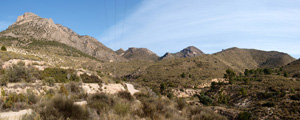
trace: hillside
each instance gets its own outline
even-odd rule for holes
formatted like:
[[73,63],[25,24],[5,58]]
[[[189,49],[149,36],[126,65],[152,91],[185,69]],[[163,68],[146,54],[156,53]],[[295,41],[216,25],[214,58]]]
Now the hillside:
[[297,60],[290,63],[285,66],[283,66],[283,69],[286,71],[291,75],[289,76],[300,78],[300,59]]
[[159,58],[162,59],[166,59],[181,58],[192,57],[199,56],[204,54],[202,51],[197,48],[193,46],[188,46],[190,47],[185,48],[179,52],[175,53],[167,53],[161,57]]
[[273,68],[286,65],[287,64],[295,60],[294,58],[289,55],[288,54],[274,51],[264,51],[252,49],[251,49],[230,48],[214,54],[212,55],[217,58],[225,64],[229,66],[233,69],[238,71],[243,70],[241,71],[242,73],[244,69],[252,69],[260,67],[263,68]]
[[205,81],[210,80],[214,78],[222,78],[224,74],[226,69],[231,69],[237,72],[243,72],[247,69],[265,68],[274,68],[285,65],[294,60],[296,60],[287,54],[273,51],[271,52],[249,49],[230,48],[215,54],[209,55],[203,55],[195,57],[182,58],[172,59],[167,59],[159,61],[155,63],[144,69],[139,69],[139,72],[134,72],[126,76],[129,79],[135,79],[141,83],[147,85],[152,86],[156,86],[160,84],[158,83],[168,82],[183,86],[185,85],[189,86],[190,85],[194,86],[202,83]]
[[7,30],[0,32],[0,36],[8,36],[12,37],[17,38],[20,40],[29,40],[31,39],[47,41],[54,41],[62,43],[75,48],[83,52],[100,60],[107,61],[112,60],[116,61],[120,61],[125,60],[125,59],[117,55],[114,51],[109,48],[108,48],[94,38],[89,36],[83,36],[79,35],[70,29],[61,25],[57,24],[54,23],[52,19],[42,18],[37,15],[33,13],[25,13],[25,14],[18,17],[17,21],[10,26]]
[[131,60],[137,60],[152,61],[157,61],[159,57],[154,53],[148,49],[146,48],[138,48],[130,47],[132,48],[127,48],[129,49],[125,51],[124,54],[122,54],[123,57],[128,59]]

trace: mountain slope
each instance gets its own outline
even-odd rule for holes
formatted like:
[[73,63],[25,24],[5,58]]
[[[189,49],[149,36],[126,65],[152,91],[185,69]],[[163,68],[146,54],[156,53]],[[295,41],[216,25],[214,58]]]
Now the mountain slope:
[[71,46],[79,50],[100,60],[107,61],[111,60],[120,61],[125,60],[125,59],[117,55],[114,51],[109,48],[108,48],[94,38],[89,36],[81,36],[76,33],[70,29],[61,25],[57,24],[55,24],[51,18],[49,19],[39,17],[39,16],[32,13],[25,13],[25,14],[18,17],[17,21],[13,24],[6,30],[0,33],[1,36],[9,36],[18,38],[23,39],[29,39],[33,38],[37,40],[57,41],[58,42]]
[[123,57],[128,59],[131,60],[138,60],[153,61],[157,61],[159,57],[154,53],[146,48],[136,48],[132,47],[130,48],[124,52],[123,56],[122,54]]
[[294,58],[289,55],[285,53],[273,51],[264,51],[252,49],[231,48],[214,54],[212,55],[217,58],[225,64],[229,66],[233,69],[238,71],[241,70],[248,69],[252,69],[260,67],[265,68],[273,68],[286,65],[287,64],[295,60]]
[[283,69],[289,73],[291,75],[289,76],[296,77],[300,78],[300,59],[297,60],[292,62],[283,67]]
[[201,83],[206,80],[209,80],[215,78],[222,78],[226,70],[227,69],[231,69],[238,73],[240,72],[244,72],[245,69],[254,69],[262,67],[274,68],[280,66],[286,65],[287,64],[295,59],[287,54],[273,51],[271,52],[257,50],[251,49],[247,49],[231,48],[212,55],[204,55],[193,57],[184,58],[170,59],[162,60],[151,65],[144,69],[126,76],[126,77],[130,78],[135,79],[143,84],[152,86],[164,82],[170,82],[179,85],[196,85]]
[[171,54],[173,53],[167,53],[159,59],[169,59],[176,58],[180,58],[184,57],[184,58],[188,57],[192,57],[199,56],[204,54],[202,51],[197,48],[193,46],[190,46],[184,49],[179,52],[175,53]]

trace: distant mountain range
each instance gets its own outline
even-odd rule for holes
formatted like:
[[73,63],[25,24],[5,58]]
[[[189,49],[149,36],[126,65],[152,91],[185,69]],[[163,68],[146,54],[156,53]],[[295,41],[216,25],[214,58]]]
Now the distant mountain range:
[[[206,54],[194,46],[190,46],[176,53],[167,53],[161,57],[160,57],[151,51],[146,48],[130,48],[125,51],[122,49],[115,51],[107,47],[100,42],[94,38],[89,36],[83,36],[79,35],[70,29],[59,24],[55,24],[51,18],[50,19],[42,18],[35,14],[30,12],[18,17],[16,22],[11,25],[7,30],[1,32],[0,35],[2,37],[10,37],[18,39],[20,41],[27,41],[32,39],[40,41],[55,41],[66,45],[74,48],[99,60],[104,61],[121,61],[136,60],[155,61],[178,58],[184,58],[202,56]],[[225,64],[232,67],[237,69],[242,68],[246,68],[250,66],[263,67],[272,67],[280,65],[284,65],[294,60],[295,59],[287,54],[274,51],[270,52],[263,51],[257,50],[253,50],[234,48],[230,48],[232,49],[225,50],[218,53],[212,54],[217,58]]]

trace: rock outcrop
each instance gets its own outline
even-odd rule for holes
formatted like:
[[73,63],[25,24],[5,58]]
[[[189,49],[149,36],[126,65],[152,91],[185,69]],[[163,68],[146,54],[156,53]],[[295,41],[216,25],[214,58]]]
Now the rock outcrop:
[[202,51],[197,48],[193,46],[190,46],[184,49],[179,52],[172,54],[173,53],[168,53],[168,52],[163,56],[159,59],[165,59],[176,58],[191,57],[199,56],[204,54]]
[[18,17],[17,21],[13,24],[6,30],[0,33],[0,36],[9,36],[16,37],[24,39],[31,39],[33,38],[37,40],[41,40],[56,41],[73,47],[79,50],[100,60],[107,61],[120,61],[127,60],[119,56],[112,50],[104,45],[94,38],[89,36],[83,36],[79,35],[70,29],[61,25],[57,24],[54,23],[52,19],[42,18],[37,15],[33,13],[25,13],[25,14]]
[[117,54],[121,56],[126,52],[121,48],[120,49],[116,51]]

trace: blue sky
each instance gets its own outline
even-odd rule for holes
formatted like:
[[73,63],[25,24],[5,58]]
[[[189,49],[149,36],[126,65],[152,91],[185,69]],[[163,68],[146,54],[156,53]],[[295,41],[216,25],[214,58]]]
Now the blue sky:
[[115,50],[119,48],[127,49],[129,47],[144,47],[149,49],[161,56],[166,52],[176,52],[188,46],[192,45],[197,47],[206,53],[214,53],[224,49],[232,47],[251,48],[265,50],[274,50],[288,53],[296,58],[300,57],[300,0],[202,0],[127,0],[127,10],[124,18],[126,0],[117,0],[116,11],[115,10],[115,0],[106,0],[106,6],[108,23],[107,25],[104,0],[90,0],[83,2],[72,0],[66,0],[62,2],[57,0],[45,2],[38,0],[24,1],[18,0],[16,1],[2,1],[0,7],[0,30],[4,30],[8,25],[13,23],[17,17],[25,12],[32,12],[42,17],[53,19],[55,23],[61,24],[72,29],[76,32],[82,35],[89,35],[96,38],[102,43]]

